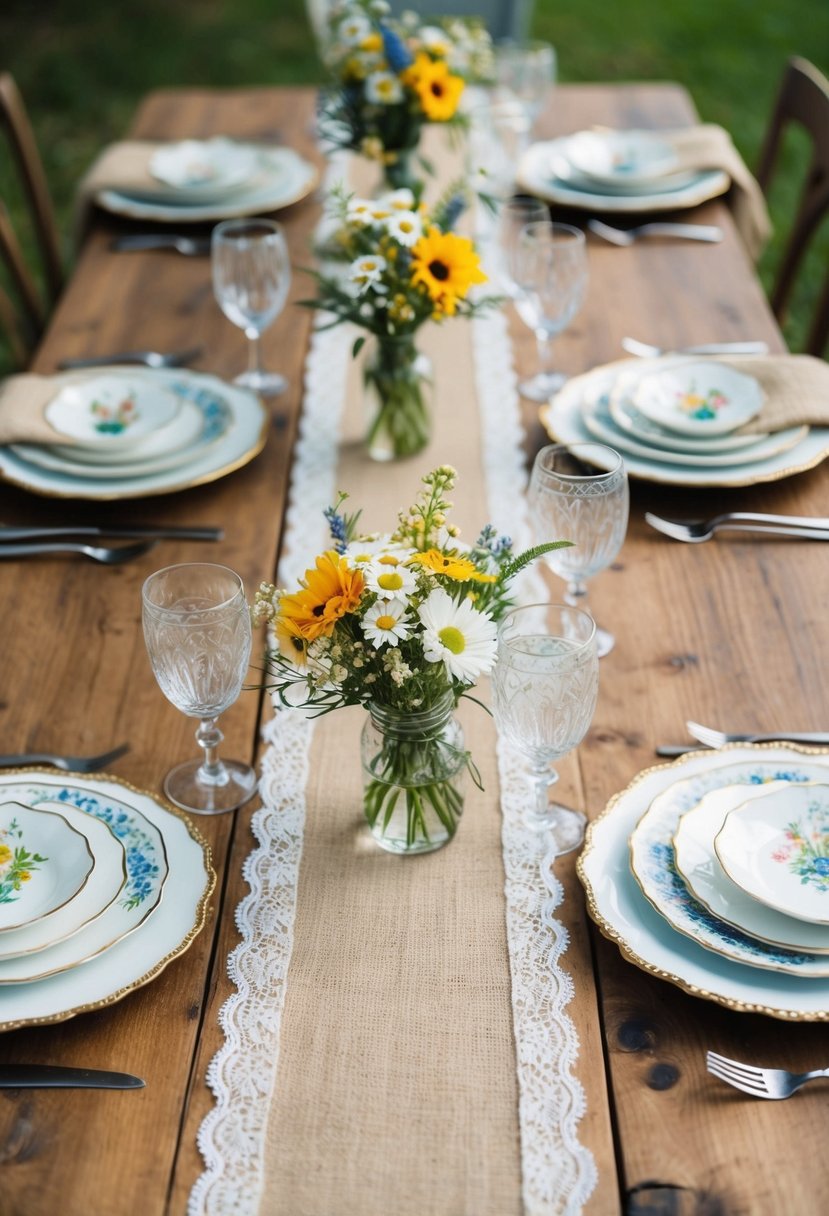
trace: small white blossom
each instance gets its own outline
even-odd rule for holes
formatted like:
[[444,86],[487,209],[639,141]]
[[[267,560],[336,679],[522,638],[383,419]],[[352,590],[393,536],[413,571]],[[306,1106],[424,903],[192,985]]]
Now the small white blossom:
[[403,187],[382,195],[378,202],[381,205],[391,211],[411,211],[415,205],[415,198],[412,190],[407,187]]
[[416,588],[417,582],[415,569],[405,564],[405,557],[401,554],[385,552],[374,557],[364,572],[366,586],[382,599],[404,599]]
[[392,105],[400,102],[403,97],[403,89],[399,78],[390,72],[382,71],[370,73],[365,82],[365,92],[367,100],[375,104]]
[[364,255],[350,264],[348,275],[349,282],[357,286],[360,295],[370,289],[383,292],[387,289],[379,282],[387,265],[386,259],[378,255]]
[[387,219],[385,225],[387,231],[397,242],[405,247],[411,247],[421,238],[423,229],[421,218],[413,211],[401,211],[394,214]]
[[434,26],[423,26],[419,32],[420,40],[423,46],[435,54],[445,58],[452,48],[451,40],[444,30]]
[[407,605],[404,601],[397,599],[384,600],[378,599],[368,610],[362,620],[362,629],[369,641],[379,648],[384,645],[406,640],[410,637],[411,627],[406,621]]
[[354,224],[362,224],[367,225],[373,222],[373,212],[377,205],[374,201],[358,197],[354,197],[348,200],[346,211],[346,216],[347,222]]
[[371,22],[363,15],[358,12],[345,18],[339,26],[337,32],[339,38],[346,47],[358,47],[372,32]]
[[442,587],[432,591],[418,611],[423,628],[423,644],[424,656],[428,662],[443,662],[450,675],[469,684],[493,667],[496,656],[496,626],[489,616],[475,609],[469,600],[455,602]]

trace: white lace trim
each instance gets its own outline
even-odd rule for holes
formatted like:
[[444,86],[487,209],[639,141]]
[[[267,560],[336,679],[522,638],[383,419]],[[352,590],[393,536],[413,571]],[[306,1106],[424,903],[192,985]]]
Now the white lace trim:
[[[188,1216],[257,1216],[264,1182],[264,1147],[269,1109],[276,1077],[286,977],[293,943],[293,926],[305,811],[305,794],[313,723],[295,713],[277,713],[262,731],[267,744],[259,790],[264,804],[251,823],[259,845],[246,860],[243,873],[251,889],[236,911],[236,924],[243,939],[228,958],[228,972],[237,989],[218,1014],[226,1040],[209,1065],[207,1079],[217,1102],[201,1124],[197,1141],[207,1166],[189,1196]],[[517,1057],[524,1207],[528,1216],[577,1216],[596,1184],[593,1155],[577,1142],[576,1125],[586,1109],[583,1089],[571,1072],[578,1053],[578,1036],[565,1008],[573,996],[572,980],[558,965],[569,935],[553,914],[564,896],[538,834],[523,827],[524,786],[514,756],[499,746],[507,923]],[[293,466],[293,479],[279,583],[294,583],[326,538],[322,512],[334,499],[338,439],[352,335],[343,326],[313,336],[307,364],[303,418]],[[495,314],[472,322],[477,388],[483,423],[483,458],[491,520],[500,532],[511,534],[519,550],[531,543],[524,501],[523,436],[505,317]],[[528,570],[521,580],[522,599],[544,596],[541,577]],[[332,165],[331,177],[342,176],[341,165]]]

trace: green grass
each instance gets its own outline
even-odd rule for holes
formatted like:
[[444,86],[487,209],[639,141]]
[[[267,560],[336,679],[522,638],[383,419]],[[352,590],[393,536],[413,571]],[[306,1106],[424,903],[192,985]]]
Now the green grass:
[[[83,0],[6,0],[0,11],[0,44],[8,53],[0,65],[12,71],[23,93],[40,145],[63,232],[68,232],[73,188],[102,144],[122,135],[141,96],[151,89],[169,85],[230,86],[319,82],[321,75],[302,0],[119,0],[115,4],[91,6]],[[537,0],[532,33],[556,44],[562,81],[678,80],[689,88],[703,119],[726,125],[750,167],[755,164],[782,70],[789,54],[802,54],[827,72],[829,48],[829,5],[807,0],[629,0],[625,6],[605,0]],[[799,288],[785,335],[794,349],[801,345],[829,255],[829,225],[825,225]],[[771,201],[776,230],[784,235],[793,219],[797,196],[797,173],[804,168],[805,146],[796,139],[788,142]],[[767,288],[782,245],[778,234],[759,265]],[[0,154],[0,193],[17,209],[3,150]]]

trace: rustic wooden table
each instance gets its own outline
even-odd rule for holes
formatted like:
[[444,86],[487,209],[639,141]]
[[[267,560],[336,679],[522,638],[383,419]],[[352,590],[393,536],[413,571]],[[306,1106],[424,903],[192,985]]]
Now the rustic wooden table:
[[[618,635],[617,649],[603,662],[600,707],[565,792],[597,816],[609,797],[652,761],[656,742],[683,739],[686,717],[741,727],[824,729],[829,722],[826,665],[829,648],[829,551],[819,545],[724,539],[692,549],[660,538],[643,524],[644,509],[690,517],[733,507],[826,515],[825,468],[786,480],[739,490],[695,491],[634,484],[630,531],[620,561],[591,588],[591,605]],[[638,971],[589,925],[571,857],[558,867],[568,893],[561,913],[573,937],[566,961],[577,987],[570,1010],[582,1039],[578,1070],[589,1104],[579,1135],[595,1155],[601,1179],[587,1210],[599,1214],[738,1212],[761,1216],[816,1216],[826,1205],[826,1095],[818,1084],[787,1104],[751,1102],[713,1082],[704,1071],[704,1049],[801,1070],[827,1063],[826,1025],[793,1024],[727,1010]],[[108,1008],[58,1024],[13,1032],[0,1039],[0,1059],[129,1070],[148,1081],[142,1092],[0,1091],[0,1211],[5,1216],[181,1214],[201,1166],[195,1134],[212,1100],[203,1078],[221,1039],[216,1013],[230,991],[224,963],[237,940],[233,911],[246,890],[240,869],[254,842],[248,827],[254,804],[235,816],[198,820],[214,851],[218,880],[207,927],[188,952],[151,984]],[[157,790],[167,768],[193,751],[192,724],[163,700],[148,667],[140,624],[140,583],[159,564],[205,559],[237,569],[249,589],[275,573],[310,322],[308,311],[289,307],[263,340],[268,363],[288,375],[291,391],[274,403],[268,446],[252,464],[222,481],[177,495],[106,506],[106,519],[223,525],[227,535],[219,546],[168,543],[130,565],[109,569],[61,559],[3,564],[0,595],[5,647],[2,704],[3,750],[97,751],[128,738],[132,750],[113,770],[136,785]],[[587,306],[558,343],[561,365],[573,374],[619,356],[623,333],[661,344],[760,337],[782,351],[782,341],[723,202],[698,207],[693,220],[722,224],[726,240],[714,248],[654,241],[619,250],[590,239],[591,281]],[[35,370],[50,373],[60,357],[137,347],[204,346],[197,368],[231,378],[245,362],[244,337],[225,320],[213,301],[208,260],[163,253],[113,254],[109,239],[130,226],[100,213],[38,356]],[[186,91],[155,93],[143,103],[130,133],[145,138],[228,135],[287,142],[314,161],[311,90]],[[695,117],[688,95],[675,85],[561,86],[544,126],[549,135],[591,125],[679,126]],[[0,514],[8,522],[93,522],[104,513],[95,504],[61,503],[2,486]],[[227,752],[255,759],[262,704],[248,693],[223,717]],[[303,264],[320,206],[309,199],[282,212],[295,264]],[[515,323],[518,364],[532,365],[532,339]],[[526,409],[530,452],[546,440],[531,408]],[[308,294],[297,274],[292,298]]]

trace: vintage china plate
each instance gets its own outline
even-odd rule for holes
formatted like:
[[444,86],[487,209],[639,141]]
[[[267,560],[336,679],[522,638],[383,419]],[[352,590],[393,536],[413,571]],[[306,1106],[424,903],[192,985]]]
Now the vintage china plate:
[[292,204],[307,196],[317,186],[318,170],[289,148],[258,148],[259,174],[246,187],[227,199],[185,204],[144,200],[114,190],[105,190],[95,195],[95,202],[106,210],[129,218],[165,223],[197,223],[275,211]]
[[0,935],[40,921],[55,914],[69,903],[86,884],[96,864],[86,838],[55,809],[39,810],[3,790],[0,796]]
[[86,963],[138,928],[150,915],[160,902],[169,869],[163,837],[156,826],[136,808],[118,798],[95,799],[81,786],[68,781],[53,786],[30,784],[28,797],[32,805],[53,808],[65,803],[106,822],[123,843],[128,877],[117,898],[96,918],[77,933],[55,945],[38,953],[0,962],[0,986],[43,979]]
[[50,947],[71,936],[102,913],[116,898],[127,880],[126,860],[124,847],[107,823],[67,803],[42,803],[41,809],[58,811],[76,831],[85,837],[96,863],[88,880],[72,900],[50,916],[2,935],[0,939],[0,960],[31,954]]
[[148,381],[130,373],[122,371],[97,376],[63,386],[45,408],[44,417],[53,429],[79,447],[102,453],[119,453],[139,450],[142,441],[173,422],[180,408],[181,401],[159,381]]
[[[208,899],[215,883],[208,845],[185,816],[162,803],[152,795],[110,776],[66,775],[66,782],[45,770],[30,769],[0,774],[0,794],[16,788],[20,797],[64,798],[111,823],[117,834],[120,829],[119,806],[141,815],[163,839],[169,870],[164,896],[144,923],[105,952],[83,964],[36,982],[6,986],[2,991],[0,1032],[23,1026],[56,1022],[112,1004],[156,977],[170,961],[186,950],[204,925]],[[142,888],[138,885],[134,893],[139,897]]]
[[829,750],[807,749],[789,745],[759,745],[737,744],[714,751],[690,754],[669,765],[659,765],[639,773],[627,788],[612,798],[603,814],[589,826],[584,850],[578,862],[578,873],[585,888],[590,915],[609,939],[615,941],[628,961],[692,994],[738,1010],[761,1013],[787,1020],[829,1020],[829,979],[807,978],[740,964],[706,949],[674,929],[646,900],[632,874],[629,863],[629,836],[653,800],[681,780],[684,790],[676,808],[677,817],[696,803],[710,790],[735,783],[734,766],[742,768],[744,784],[781,778],[808,781],[829,777]]
[[[647,456],[631,455],[625,459],[626,470],[631,477],[660,484],[706,487],[742,486],[777,480],[813,468],[829,455],[829,428],[809,428],[807,435],[791,449],[749,464],[708,467],[701,468],[664,461],[657,450]],[[614,364],[606,365],[570,379],[548,405],[542,407],[540,413],[541,421],[551,438],[558,443],[591,442],[593,437],[585,424],[583,416],[584,401],[596,390],[597,382],[606,386],[620,370],[630,367],[630,360],[624,360]]]
[[[711,791],[694,807],[681,816],[673,840],[675,867],[696,899],[716,917],[760,940],[786,949],[817,954],[829,954],[829,927],[804,922],[782,914],[754,899],[728,878],[714,853],[714,841],[726,815],[747,800],[745,785],[734,785]],[[790,788],[785,784],[770,783],[749,791],[752,802],[776,788]]]
[[100,451],[57,444],[46,446],[48,451],[85,468],[100,465],[110,468],[130,468],[147,463],[188,446],[197,439],[202,429],[203,419],[197,407],[179,396],[177,400],[179,409],[173,420],[125,452]]
[[626,197],[640,197],[644,194],[651,195],[654,188],[664,191],[673,191],[693,183],[698,178],[698,170],[685,170],[663,175],[645,184],[628,183],[621,181],[612,182],[608,181],[600,182],[579,172],[563,154],[557,154],[551,159],[550,168],[552,173],[559,181],[579,190],[592,193],[599,192],[605,197],[621,196]]
[[646,373],[641,377],[632,393],[633,403],[640,412],[665,429],[696,437],[728,435],[760,414],[765,395],[757,380],[723,363],[708,361],[693,361]]
[[651,192],[661,187],[664,174],[677,171],[677,155],[672,145],[654,132],[620,131],[580,131],[568,139],[563,153],[564,157],[584,177],[600,188],[619,185],[650,188]]
[[[261,451],[267,439],[268,416],[259,397],[248,390],[223,382],[217,377],[180,369],[162,372],[138,368],[138,376],[161,377],[167,387],[182,399],[193,402],[209,420],[225,419],[229,412],[230,422],[217,438],[206,428],[186,463],[142,475],[132,474],[103,482],[91,473],[78,471],[70,474],[36,466],[8,447],[0,447],[0,475],[7,481],[44,496],[94,500],[128,499],[179,491],[216,480],[245,465]],[[80,373],[67,373],[54,378],[58,383]]]
[[[259,174],[259,152],[253,145],[235,142],[222,136],[207,140],[185,140],[160,146],[152,155],[149,167],[150,173],[167,188],[160,197],[178,203],[208,203],[236,192]],[[150,192],[142,193],[141,197],[151,198]]]
[[817,925],[829,926],[829,784],[816,783],[810,786],[777,789],[765,797],[737,807],[728,814],[714,842],[716,855],[729,878],[756,900],[789,916]]
[[[794,952],[757,940],[714,916],[694,898],[676,869],[673,841],[689,786],[694,785],[694,780],[680,781],[655,798],[632,832],[630,840],[630,864],[632,872],[644,895],[658,912],[676,929],[709,950],[740,963],[783,972],[798,977],[829,977],[829,958],[804,952]],[[751,785],[755,779],[751,765],[735,765],[730,768],[729,777],[736,784]]]
[[552,167],[564,153],[567,140],[572,137],[564,137],[531,145],[520,161],[517,176],[519,187],[525,191],[549,202],[598,212],[631,214],[681,209],[697,205],[728,191],[730,183],[729,175],[721,171],[714,170],[695,173],[690,181],[670,189],[654,188],[653,192],[635,195],[614,195],[586,189],[557,176]]

